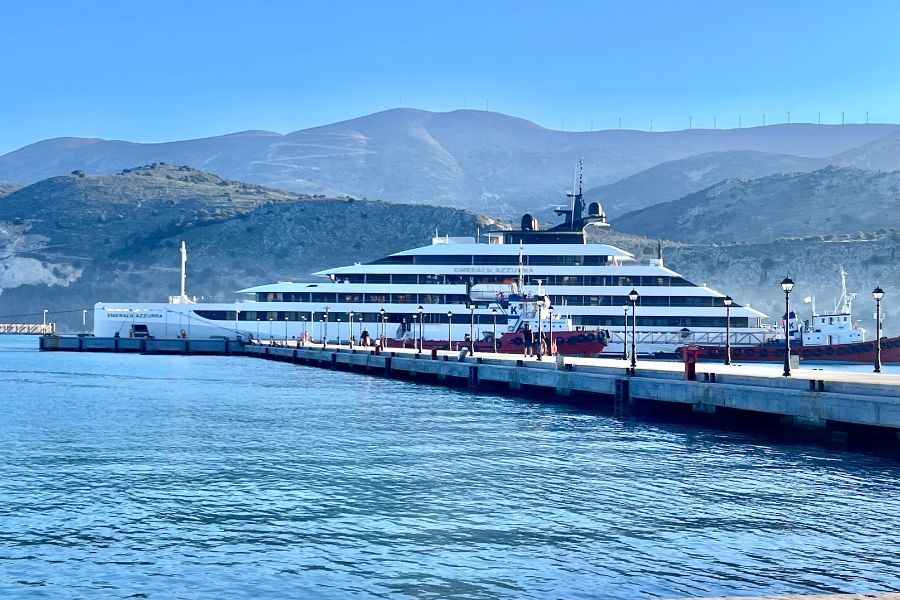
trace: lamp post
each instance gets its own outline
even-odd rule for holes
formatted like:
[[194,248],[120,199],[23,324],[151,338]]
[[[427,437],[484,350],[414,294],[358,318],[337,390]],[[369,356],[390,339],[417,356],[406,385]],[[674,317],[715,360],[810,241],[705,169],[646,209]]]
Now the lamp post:
[[493,322],[493,337],[492,335],[493,343],[493,352],[497,354],[497,311],[494,307],[491,312],[492,312]]
[[287,347],[288,333],[288,325],[289,317],[286,313],[285,318],[285,333],[284,337],[285,343],[285,347]]
[[87,311],[85,308],[83,311],[83,326],[87,327],[86,326],[86,317]]
[[419,342],[418,346],[419,352],[424,352],[424,310],[423,306],[419,305],[417,310],[419,315]]
[[628,316],[629,306],[627,303],[623,305],[624,314],[623,337],[623,348],[622,359],[627,361],[629,357],[628,354]]
[[381,337],[380,335],[381,343],[381,347],[384,348],[386,339],[386,320],[385,309],[381,307],[380,311],[381,323]]
[[320,334],[322,341],[323,349],[325,349],[326,345],[326,340],[324,332],[325,328],[325,320],[324,315],[320,320]]
[[[260,320],[261,320],[258,316],[256,320],[257,322],[257,343],[259,342],[260,334]],[[180,326],[179,328],[179,334],[180,332]]]
[[549,356],[553,356],[553,331],[552,327],[553,313],[554,307],[551,305],[549,308],[549,343],[547,351]]
[[785,327],[784,331],[785,335],[785,348],[784,369],[783,376],[787,377],[791,377],[790,358],[790,303],[789,296],[795,283],[787,276],[781,283],[781,287],[785,294]]
[[327,344],[327,336],[328,338],[327,330],[329,310],[330,306],[324,306],[323,329],[323,350]]
[[238,330],[239,324],[238,325],[240,310],[236,310],[235,313],[235,332],[237,336],[239,330],[239,328]]
[[475,315],[475,304],[471,303],[469,306],[471,314],[470,335],[470,354],[474,355],[475,349],[474,335]]
[[[416,331],[417,329],[417,321],[418,315],[414,313],[411,316],[412,322],[410,328],[410,332],[412,333],[414,340],[414,349],[418,351],[418,343]],[[404,349],[405,347],[405,337],[404,339]]]
[[730,308],[734,300],[729,296],[725,296],[723,303],[726,308],[726,333],[725,356],[724,365],[732,365],[731,358],[730,331]]
[[638,292],[634,289],[627,295],[631,302],[632,314],[631,357],[631,364],[630,362],[631,375],[635,375],[636,365],[636,303],[639,297]]
[[448,317],[448,349],[452,352],[452,315],[453,315],[452,311],[448,311],[447,315]]
[[354,311],[349,311],[348,313],[349,321],[348,319],[349,333],[348,335],[349,339],[349,346],[352,350],[353,346],[353,333],[354,315]]
[[876,302],[876,336],[875,347],[874,370],[875,373],[881,373],[881,327],[880,304],[885,292],[879,287],[877,287],[873,290],[872,295]]
[[341,343],[341,318],[337,316],[336,321],[337,325],[337,346],[340,347]]
[[[270,326],[269,330],[270,336],[270,342],[274,339],[273,336],[272,328],[274,319],[274,317],[270,317],[268,318]],[[190,328],[190,324],[189,322],[189,326]]]
[[359,314],[358,318],[359,326],[359,335],[357,339],[361,340],[362,338],[363,320],[363,316]]
[[[304,314],[302,317],[301,315],[302,327],[302,338],[301,338],[304,345],[305,345],[307,334],[306,336],[307,330],[307,318]],[[299,341],[298,344],[299,346]]]

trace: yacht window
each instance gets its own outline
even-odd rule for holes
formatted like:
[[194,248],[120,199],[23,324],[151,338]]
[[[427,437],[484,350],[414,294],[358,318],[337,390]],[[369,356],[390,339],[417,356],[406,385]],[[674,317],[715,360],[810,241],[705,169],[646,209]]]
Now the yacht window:
[[413,264],[422,265],[472,265],[472,255],[435,255],[433,256],[415,256]]
[[367,274],[365,277],[365,283],[372,283],[385,284],[390,283],[390,275],[386,274]]
[[312,302],[336,302],[336,294],[332,293],[312,293]]
[[400,304],[407,304],[416,303],[416,294],[393,294],[393,303]]
[[362,294],[355,293],[357,294],[339,294],[339,301],[346,303],[358,303],[362,302]]
[[388,303],[388,294],[365,294],[365,302],[370,303]]
[[418,276],[414,274],[395,274],[391,276],[391,280],[393,284],[418,284]]

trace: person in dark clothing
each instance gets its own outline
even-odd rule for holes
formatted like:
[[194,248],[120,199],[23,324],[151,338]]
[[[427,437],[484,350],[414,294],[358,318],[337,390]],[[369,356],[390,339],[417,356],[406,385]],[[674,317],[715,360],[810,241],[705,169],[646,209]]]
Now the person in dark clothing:
[[524,344],[524,355],[527,357],[532,355],[532,353],[534,342],[534,333],[530,326],[530,324],[526,323],[523,330]]

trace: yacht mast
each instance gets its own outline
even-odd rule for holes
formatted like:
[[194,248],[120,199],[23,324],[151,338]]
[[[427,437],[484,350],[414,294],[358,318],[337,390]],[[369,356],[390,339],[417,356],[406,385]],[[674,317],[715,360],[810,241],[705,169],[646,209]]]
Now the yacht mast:
[[181,246],[181,299],[187,299],[186,290],[186,267],[187,257],[186,244],[183,239]]

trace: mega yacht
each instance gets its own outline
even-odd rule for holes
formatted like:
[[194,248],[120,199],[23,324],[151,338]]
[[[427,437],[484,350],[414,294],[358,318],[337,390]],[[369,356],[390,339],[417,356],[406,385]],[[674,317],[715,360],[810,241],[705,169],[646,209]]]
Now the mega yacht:
[[[632,254],[614,246],[587,242],[586,228],[608,226],[600,203],[584,201],[580,175],[567,204],[554,209],[563,222],[543,230],[531,214],[524,215],[519,229],[487,231],[474,238],[435,236],[428,245],[392,254],[368,263],[329,268],[315,273],[317,282],[277,282],[239,290],[244,299],[231,303],[198,303],[186,294],[184,278],[185,252],[182,246],[182,289],[166,303],[99,303],[95,305],[95,335],[263,339],[289,343],[312,341],[346,342],[368,338],[390,345],[455,348],[470,343],[473,350],[524,351],[526,337],[553,336],[549,343],[563,354],[596,354],[623,355],[633,342],[639,354],[672,353],[686,343],[724,344],[726,328],[725,295],[706,286],[695,285],[665,266],[660,253],[647,264],[638,264]],[[733,343],[762,343],[767,338],[760,311],[735,303],[730,306],[730,330]]]

